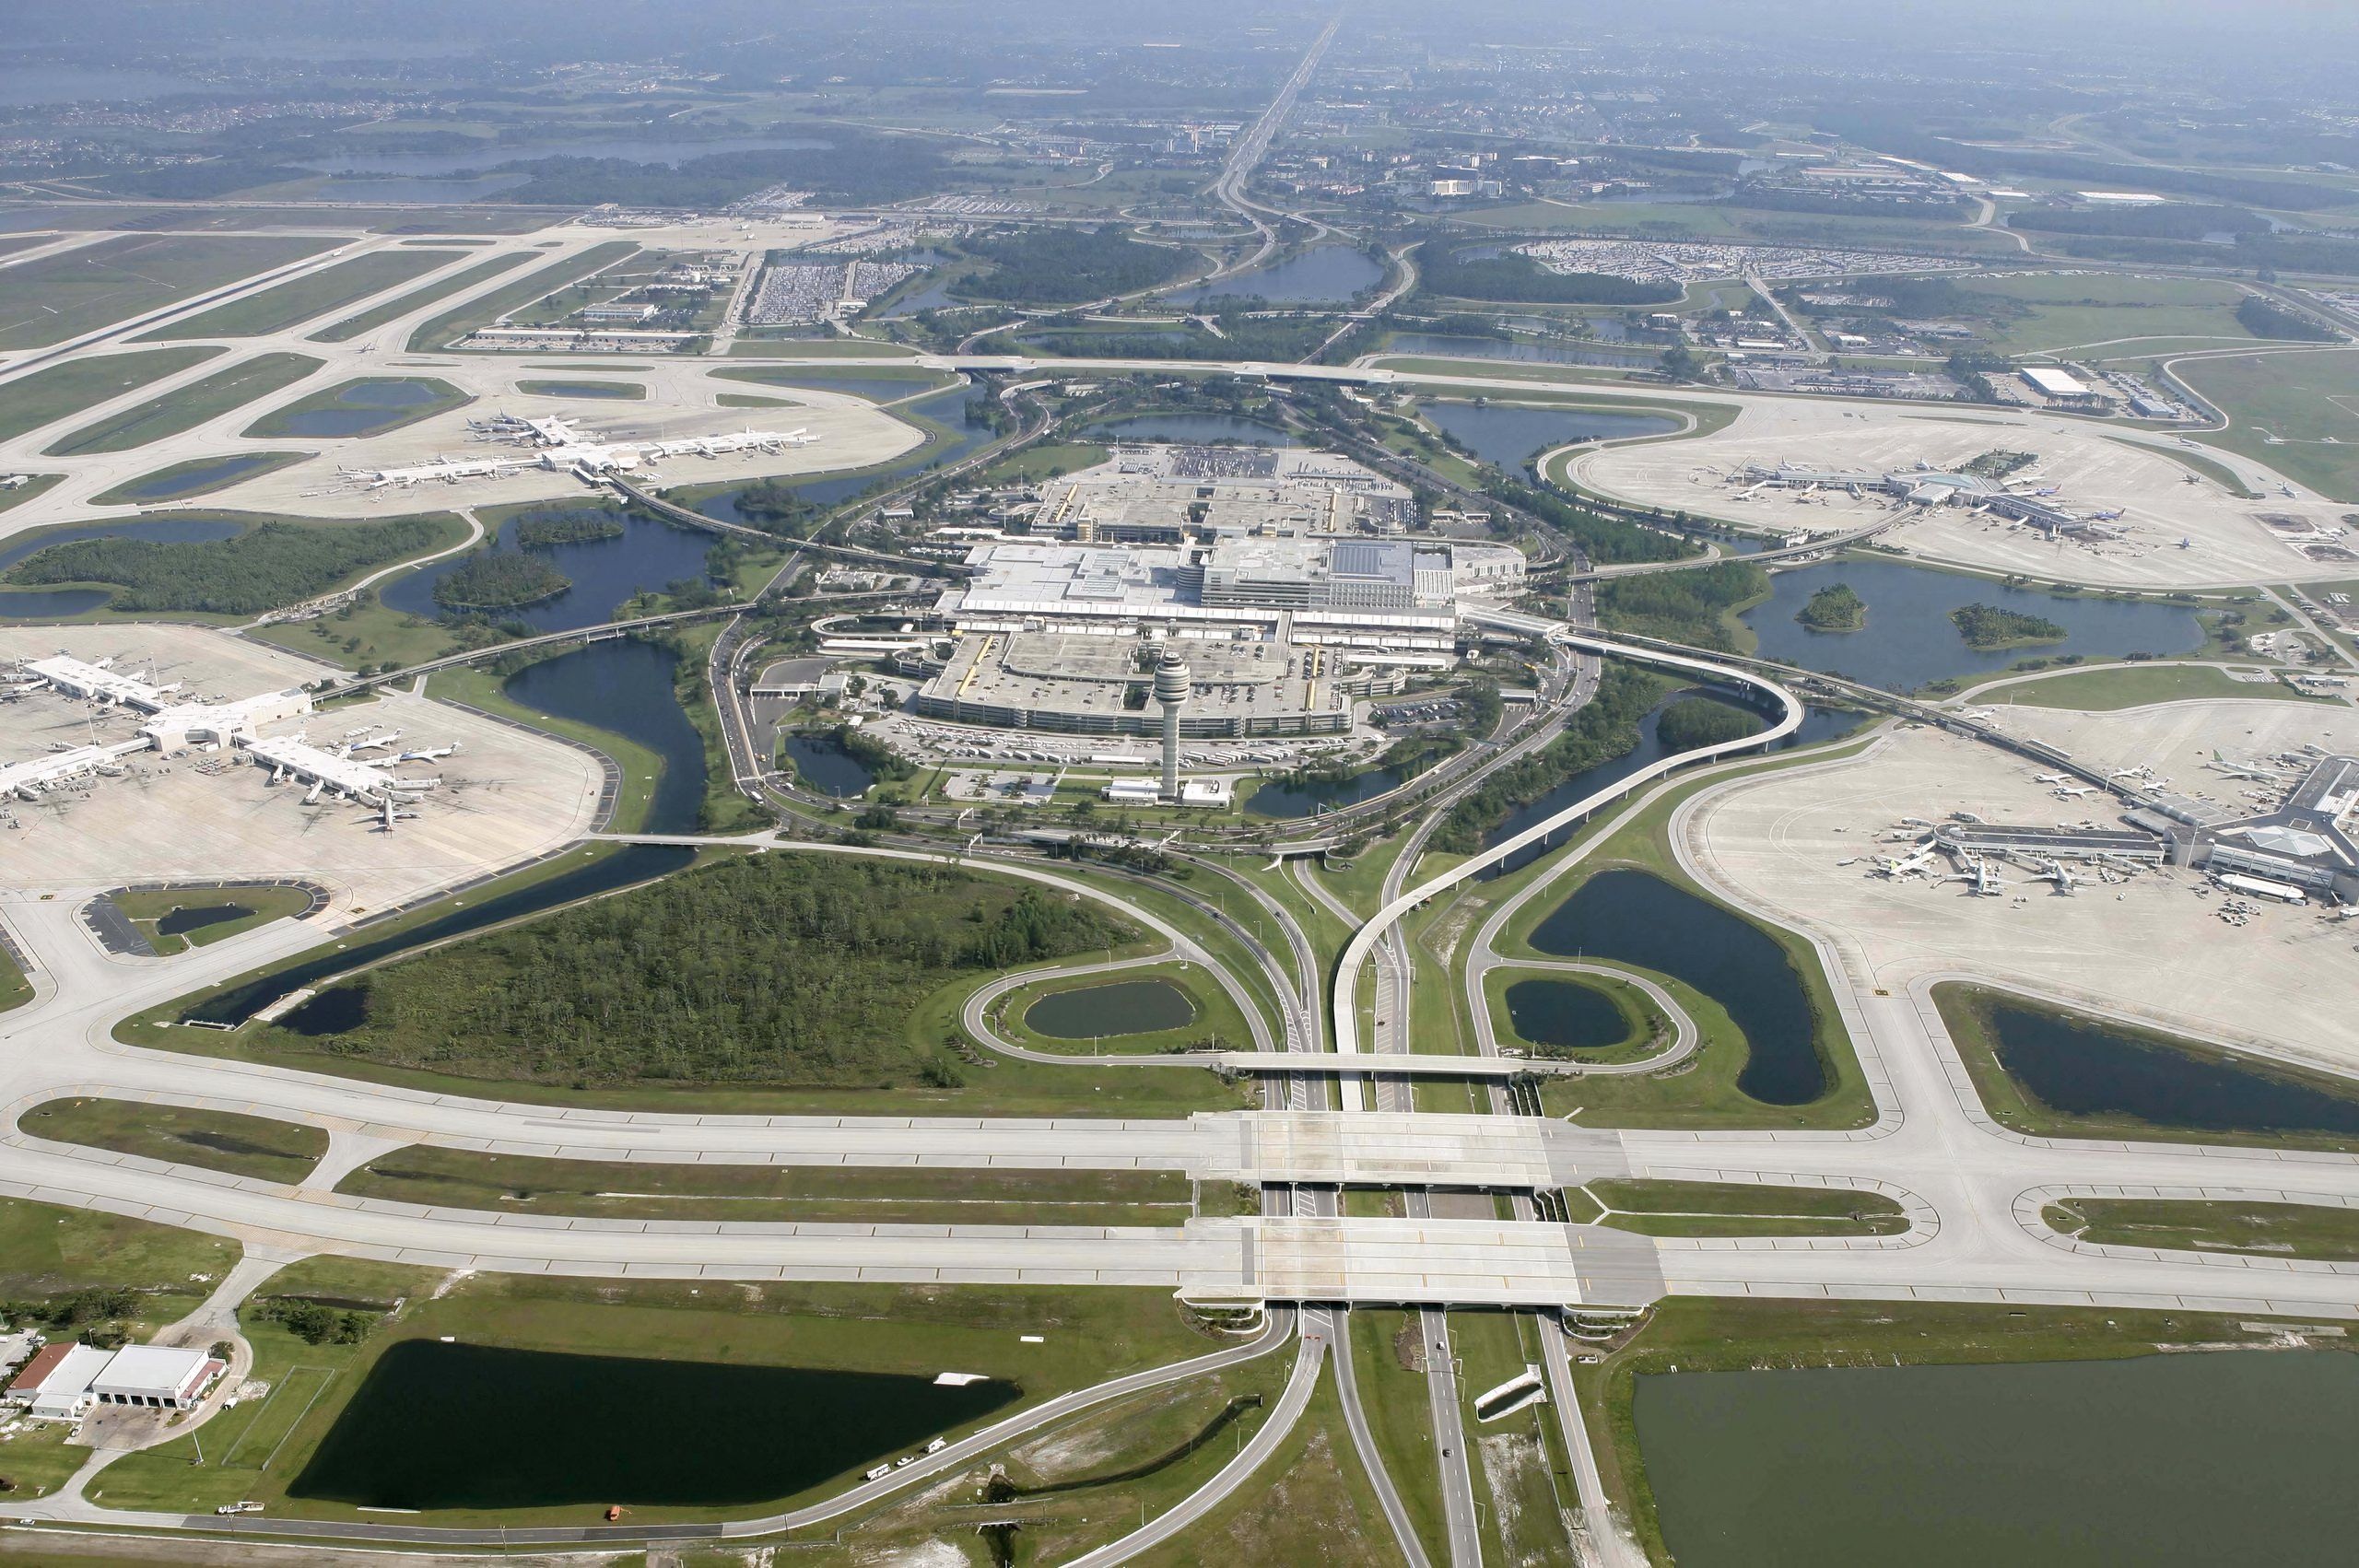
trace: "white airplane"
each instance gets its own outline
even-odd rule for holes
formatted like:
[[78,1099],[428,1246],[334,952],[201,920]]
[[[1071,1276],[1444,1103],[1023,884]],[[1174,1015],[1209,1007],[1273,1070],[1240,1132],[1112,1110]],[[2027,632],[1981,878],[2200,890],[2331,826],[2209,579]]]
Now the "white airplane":
[[1898,880],[1923,869],[1931,863],[1934,857],[1934,850],[1928,845],[1903,858],[1878,857],[1877,871],[1889,879]]
[[454,743],[440,747],[432,747],[403,752],[391,760],[396,765],[413,761],[430,761],[452,755],[458,747]]
[[388,748],[400,737],[402,731],[396,730],[370,735],[354,742],[349,749],[352,753]]
[[2034,776],[2034,781],[2048,785],[2060,785],[2065,783],[2072,776],[2063,773],[2051,773],[2051,774]]
[[2067,786],[2059,788],[2052,792],[2060,798],[2071,799],[2098,791],[2095,786]]

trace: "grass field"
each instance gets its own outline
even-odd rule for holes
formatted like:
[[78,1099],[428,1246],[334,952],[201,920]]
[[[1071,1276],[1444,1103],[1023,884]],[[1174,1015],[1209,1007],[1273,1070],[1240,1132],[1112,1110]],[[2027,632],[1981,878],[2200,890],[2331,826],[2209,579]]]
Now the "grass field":
[[2089,1243],[2121,1246],[2236,1252],[2342,1262],[2359,1261],[2359,1209],[2274,1202],[2076,1198],[2046,1205],[2042,1216],[2054,1229]]
[[64,476],[56,474],[38,474],[18,476],[24,481],[10,487],[0,487],[0,513],[34,499],[60,482]]
[[218,346],[182,346],[67,359],[10,383],[6,397],[0,399],[0,440],[10,439],[228,352]]
[[2189,346],[2222,346],[2255,339],[2234,314],[2245,290],[2229,281],[2200,278],[2148,278],[2095,273],[2013,275],[1966,279],[1958,286],[1967,293],[2005,300],[2026,309],[2019,318],[1996,323],[1986,336],[1995,350],[2011,355],[2070,350],[2100,345],[2127,351],[2143,339],[2189,339]]
[[644,400],[647,394],[644,385],[633,382],[607,380],[587,381],[520,380],[516,387],[520,392],[531,395],[577,399],[591,398],[616,400]]
[[130,407],[73,432],[44,449],[49,455],[67,456],[129,450],[196,427],[299,381],[320,368],[323,361],[297,353],[269,353],[227,367],[170,393]]
[[132,234],[27,262],[9,269],[4,304],[0,304],[0,350],[46,346],[217,290],[242,279],[299,261],[334,245],[335,240],[317,237],[241,237],[196,234]]
[[[312,1259],[267,1281],[262,1294],[404,1303],[357,1345],[310,1345],[249,1312],[243,1323],[272,1395],[207,1426],[202,1464],[185,1437],[116,1463],[93,1489],[110,1506],[204,1509],[247,1496],[265,1503],[274,1516],[354,1517],[345,1505],[287,1500],[285,1492],[379,1356],[399,1341],[451,1336],[468,1343],[566,1352],[928,1375],[950,1367],[1018,1383],[1022,1407],[1123,1373],[1210,1352],[1217,1343],[1190,1323],[1166,1290],[772,1283],[729,1285],[475,1275],[454,1280],[433,1272]],[[604,1507],[588,1505],[435,1515],[436,1524],[592,1524]],[[743,1507],[633,1509],[638,1519],[712,1517],[757,1511]],[[856,1479],[862,1459],[801,1496],[824,1495]]]
[[511,311],[518,310],[578,279],[617,263],[636,253],[640,247],[632,240],[606,241],[544,266],[501,287],[471,299],[417,327],[409,337],[407,346],[410,352],[432,352]]
[[336,1190],[358,1196],[438,1206],[523,1214],[645,1219],[951,1224],[1178,1225],[1194,1213],[1190,1179],[1182,1173],[1143,1171],[1047,1171],[649,1164],[493,1155],[464,1150],[416,1145],[378,1157],[346,1178]]
[[1056,477],[1101,463],[1107,459],[1108,448],[1094,442],[1039,442],[1011,454],[986,468],[976,480],[983,485],[1032,482]]
[[334,343],[348,341],[418,310],[436,300],[469,289],[533,258],[525,252],[493,257],[427,286],[341,320],[308,335],[311,341]]
[[26,1132],[43,1138],[290,1185],[300,1182],[326,1152],[329,1139],[323,1129],[248,1115],[103,1098],[53,1100],[26,1112],[20,1123]]
[[918,352],[907,345],[858,337],[790,340],[740,338],[731,345],[730,356],[738,357],[805,358],[914,358]]
[[712,372],[716,379],[783,388],[841,392],[863,397],[877,397],[879,383],[895,389],[885,394],[891,401],[959,385],[958,377],[914,366],[879,364],[851,366],[839,369],[824,367],[777,368],[727,367]]
[[195,338],[253,336],[279,332],[417,278],[460,257],[461,252],[391,249],[353,258],[225,304],[145,335],[140,341],[167,341]]
[[2178,362],[2173,372],[2229,418],[2229,427],[2204,439],[2263,462],[2334,500],[2359,504],[2359,349],[2229,356]]
[[2233,698],[2312,702],[2329,699],[2305,697],[2273,677],[2264,682],[2237,681],[2215,667],[2192,665],[2122,665],[2020,682],[1981,694],[1977,703],[2107,711],[2168,702]]
[[229,458],[219,456],[194,459],[142,474],[91,497],[93,505],[156,505],[186,499],[235,486],[304,460],[311,454],[300,451],[235,454],[241,464],[234,472],[222,469]]
[[32,988],[12,954],[4,947],[0,947],[0,1012],[5,1012],[29,1001],[33,995]]
[[1236,1564],[1320,1564],[1321,1568],[1387,1568],[1400,1561],[1391,1530],[1353,1449],[1330,1370],[1322,1370],[1320,1384],[1299,1424],[1254,1479],[1175,1539],[1130,1560],[1149,1568],[1193,1568],[1211,1562]]
[[137,1321],[156,1327],[178,1320],[237,1259],[240,1248],[230,1241],[141,1220],[13,1199],[0,1199],[0,1300],[41,1297],[100,1286],[120,1286],[152,1295],[136,1314]]
[[1650,1235],[1720,1236],[1738,1235],[1891,1235],[1908,1229],[1904,1211],[1895,1200],[1877,1193],[1842,1189],[1618,1178],[1592,1181],[1580,1189],[1601,1207],[1593,1223]]
[[[1415,1533],[1434,1562],[1448,1561],[1448,1538],[1426,1378],[1421,1361],[1422,1340],[1418,1313],[1402,1309],[1354,1306],[1348,1315],[1356,1383],[1377,1449],[1399,1493]],[[1379,1195],[1347,1194],[1348,1198],[1362,1199]]]
[[438,622],[408,612],[387,609],[374,588],[358,601],[312,621],[273,623],[246,634],[251,638],[349,668],[373,666],[389,660],[398,667],[422,662],[459,649],[458,638]]
[[1594,1365],[1576,1365],[1575,1378],[1608,1492],[1626,1515],[1653,1562],[1668,1562],[1654,1498],[1648,1485],[1633,1413],[1634,1380],[1642,1374],[1796,1367],[1965,1364],[2108,1360],[2154,1353],[2159,1344],[2268,1343],[2274,1327],[2195,1312],[2141,1312],[2114,1308],[2011,1307],[1976,1305],[1756,1301],[1673,1297],[1658,1305],[1638,1334]]
[[381,385],[422,385],[433,394],[429,401],[372,411],[375,418],[356,427],[337,432],[334,439],[376,436],[468,404],[473,398],[447,381],[427,377],[362,377],[326,387],[264,415],[241,433],[247,439],[268,439],[299,434],[288,427],[294,419],[306,414],[348,408],[338,400],[352,389]]
[[[193,946],[204,946],[280,919],[300,914],[311,903],[311,894],[298,887],[256,883],[151,892],[118,893],[110,900],[142,932],[158,956],[167,956]],[[246,915],[195,928],[186,934],[166,934],[157,929],[159,922],[179,908],[232,903],[252,912]]]

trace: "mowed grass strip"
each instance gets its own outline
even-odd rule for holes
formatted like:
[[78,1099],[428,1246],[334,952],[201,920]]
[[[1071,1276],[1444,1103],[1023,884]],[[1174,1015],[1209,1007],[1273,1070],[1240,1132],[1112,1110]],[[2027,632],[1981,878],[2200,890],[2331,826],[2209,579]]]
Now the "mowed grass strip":
[[292,385],[321,368],[324,361],[296,353],[271,353],[229,366],[182,388],[121,411],[75,431],[45,449],[48,455],[65,456],[130,450],[194,427],[252,402]]
[[290,1185],[300,1182],[328,1149],[325,1129],[245,1114],[103,1098],[72,1098],[48,1102],[25,1112],[18,1124],[25,1132],[45,1139]]
[[2033,679],[1982,695],[1978,702],[2095,711],[2110,711],[2168,702],[2236,698],[2294,701],[2333,700],[2308,697],[2289,688],[2272,674],[2263,681],[2240,681],[2216,667],[2133,665],[2073,673],[2049,679]]
[[292,263],[338,243],[330,237],[259,237],[203,234],[134,234],[28,261],[9,269],[0,305],[0,350],[43,347],[217,290],[245,278]]
[[1603,1207],[1598,1224],[1645,1235],[1693,1236],[1764,1235],[1891,1235],[1909,1228],[1900,1203],[1882,1194],[1860,1190],[1622,1178],[1593,1181],[1583,1189]]
[[141,342],[260,335],[278,332],[324,313],[340,309],[417,277],[459,257],[458,252],[389,250],[354,258],[231,301],[147,334]]
[[206,345],[173,347],[68,359],[7,383],[0,394],[0,440],[8,440],[227,353],[222,347]]
[[420,1145],[381,1156],[346,1176],[336,1190],[350,1195],[442,1207],[582,1217],[783,1222],[1101,1225],[1175,1225],[1193,1213],[1190,1179],[1177,1172],[676,1164],[505,1155]]
[[2092,1244],[2159,1249],[2238,1252],[2338,1262],[2359,1261],[2359,1210],[2294,1202],[2077,1198],[2046,1205],[2042,1218],[2058,1231]]
[[481,284],[531,259],[529,252],[495,256],[472,267],[339,321],[307,336],[311,342],[343,343],[388,323],[441,298]]
[[[206,1291],[192,1275],[217,1276],[237,1260],[239,1246],[231,1241],[128,1217],[13,1199],[0,1199],[0,1299],[18,1301],[100,1287],[114,1287],[199,1300]],[[144,1321],[169,1322],[184,1311],[169,1302],[137,1315]]]

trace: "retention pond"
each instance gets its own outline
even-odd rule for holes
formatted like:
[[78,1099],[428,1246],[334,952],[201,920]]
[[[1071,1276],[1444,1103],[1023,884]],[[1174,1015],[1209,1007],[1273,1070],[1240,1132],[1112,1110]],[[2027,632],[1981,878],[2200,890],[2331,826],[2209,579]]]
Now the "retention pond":
[[1063,1040],[1155,1033],[1186,1026],[1196,1016],[1195,1005],[1186,993],[1164,979],[1150,979],[1089,986],[1044,995],[1026,1011],[1024,1025],[1036,1034]]
[[741,1506],[792,1496],[827,1480],[922,1448],[927,1440],[985,1417],[1021,1397],[1015,1386],[998,1380],[941,1385],[925,1376],[575,1354],[412,1340],[386,1350],[289,1489],[289,1495],[376,1509],[502,1510],[577,1504],[689,1508]]
[[[1774,573],[1770,598],[1741,617],[1757,638],[1759,657],[1846,676],[1890,690],[1908,692],[1938,679],[2003,671],[2027,656],[2118,658],[2133,653],[2173,655],[2192,652],[2203,644],[2203,629],[2191,607],[2089,595],[2060,595],[1966,575],[1884,561],[1848,559]],[[2037,646],[1978,651],[1968,645],[1949,614],[1976,603],[2040,617],[2065,628],[2063,641]],[[1849,584],[1866,605],[1866,623],[1856,632],[1813,632],[1794,618],[1819,589],[1837,583]]]
[[1746,919],[1655,876],[1632,869],[1607,869],[1591,876],[1534,930],[1529,941],[1535,950],[1555,956],[1610,960],[1662,974],[1685,983],[1720,1005],[1745,1037],[1749,1057],[1736,1082],[1741,1093],[1768,1105],[1805,1105],[1826,1092],[1829,1078],[1815,1046],[1814,1016],[1809,994],[1779,943]]

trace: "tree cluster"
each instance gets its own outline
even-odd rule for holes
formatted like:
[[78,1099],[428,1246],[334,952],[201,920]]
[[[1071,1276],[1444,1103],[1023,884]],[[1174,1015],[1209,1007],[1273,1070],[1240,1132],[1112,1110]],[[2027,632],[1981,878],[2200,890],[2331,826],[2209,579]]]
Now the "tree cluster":
[[549,1082],[755,1082],[827,1087],[916,1082],[930,1048],[912,1041],[907,1025],[917,1002],[960,976],[1110,947],[1138,935],[1129,924],[1067,895],[933,865],[777,853],[727,858],[633,891],[483,936],[379,970],[366,978],[365,1021],[350,1032],[305,1043],[368,1059],[479,1076]]
[[377,522],[335,524],[264,523],[229,539],[206,542],[165,542],[123,537],[81,540],[46,547],[7,570],[6,580],[21,584],[101,583],[118,587],[111,607],[120,610],[252,614],[318,596],[357,572],[426,551],[441,536],[434,522],[423,517]]
[[1491,774],[1478,789],[1462,797],[1433,836],[1428,848],[1438,853],[1466,855],[1481,850],[1485,837],[1511,812],[1581,773],[1629,752],[1638,744],[1641,720],[1663,690],[1664,682],[1625,663],[1609,664],[1593,697],[1567,720],[1562,732],[1546,746]]

